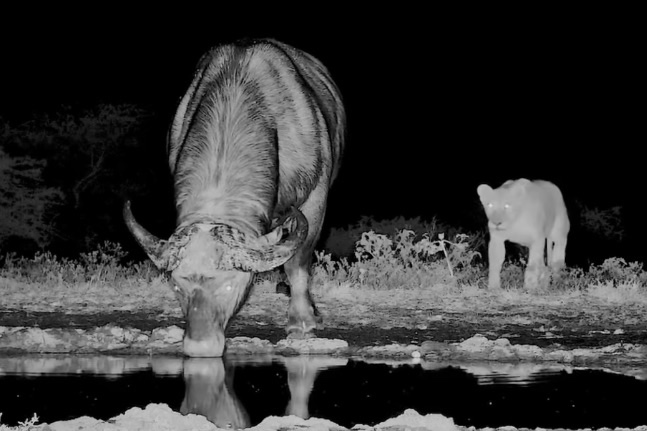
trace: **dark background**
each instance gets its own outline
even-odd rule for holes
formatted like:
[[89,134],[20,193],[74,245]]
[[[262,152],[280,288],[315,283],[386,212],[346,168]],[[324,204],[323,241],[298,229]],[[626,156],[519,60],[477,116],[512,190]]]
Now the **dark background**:
[[[418,217],[428,220],[436,216],[449,225],[477,229],[483,218],[475,187],[484,182],[496,187],[506,180],[521,177],[551,180],[561,187],[576,225],[576,201],[599,207],[622,206],[623,223],[628,237],[618,251],[630,258],[642,258],[644,206],[641,194],[645,177],[642,150],[644,143],[644,46],[632,10],[576,8],[521,10],[485,8],[449,11],[381,8],[350,15],[347,10],[313,5],[313,12],[297,9],[257,11],[252,4],[238,11],[212,11],[179,6],[140,14],[126,9],[87,11],[27,11],[3,16],[0,116],[13,125],[66,104],[80,110],[101,103],[134,103],[155,113],[147,123],[140,166],[159,172],[157,179],[142,178],[139,191],[132,196],[137,217],[157,235],[170,235],[174,217],[164,155],[166,133],[177,103],[188,86],[199,57],[213,45],[241,37],[274,37],[317,56],[330,70],[344,97],[348,118],[347,150],[338,182],[334,186],[329,203],[328,226],[346,226],[366,214],[377,218]],[[570,237],[569,249],[582,251],[576,235]],[[119,205],[110,216],[120,218]]]

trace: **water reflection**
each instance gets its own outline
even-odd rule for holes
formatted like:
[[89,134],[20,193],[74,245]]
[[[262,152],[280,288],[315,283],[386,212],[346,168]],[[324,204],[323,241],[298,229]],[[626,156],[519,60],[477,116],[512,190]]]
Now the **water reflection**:
[[192,413],[202,415],[221,428],[232,428],[237,429],[250,427],[251,423],[247,412],[242,404],[238,399],[233,388],[233,379],[235,371],[231,366],[227,369],[222,359],[218,358],[193,358],[184,360],[183,373],[185,384],[185,395],[180,410],[182,414]]
[[[237,368],[227,361],[219,358],[186,358],[183,363],[183,372],[185,384],[185,394],[180,411],[184,414],[191,413],[203,415],[211,422],[222,428],[232,428],[237,429],[249,427],[253,425],[245,407],[236,395],[234,388],[234,378]],[[305,419],[310,417],[308,406],[309,400],[317,375],[321,370],[345,365],[348,360],[334,358],[303,356],[296,356],[274,360],[283,364],[287,372],[287,376],[290,398],[285,409],[285,415],[295,415]]]
[[[321,370],[344,366],[349,360],[342,358],[311,356],[277,357],[265,356],[246,358],[186,358],[176,357],[59,355],[53,356],[28,355],[0,358],[0,375],[45,376],[100,376],[109,380],[117,380],[124,376],[150,371],[157,377],[184,377],[184,396],[178,410],[183,414],[192,413],[202,415],[221,428],[246,428],[254,425],[246,408],[237,395],[234,386],[236,373],[246,367],[266,366],[277,366],[285,371],[279,377],[286,383],[289,391],[289,398],[281,411],[286,415],[295,415],[306,419],[310,417],[308,403],[316,378]],[[249,387],[249,378],[244,384]],[[272,414],[281,414],[275,410]]]
[[307,420],[310,416],[308,408],[309,398],[313,388],[315,380],[319,372],[324,369],[329,369],[346,365],[347,360],[335,358],[300,356],[286,357],[283,362],[288,372],[288,384],[291,397],[286,410],[286,415],[295,415]]
[[268,416],[295,415],[307,419],[312,415],[328,419],[347,427],[358,423],[371,424],[399,414],[406,408],[413,408],[422,413],[443,413],[462,425],[489,426],[512,425],[530,427],[542,426],[550,428],[567,425],[572,428],[619,425],[621,419],[625,426],[640,420],[638,404],[643,406],[647,393],[644,381],[646,370],[642,367],[619,369],[625,376],[612,375],[609,369],[594,371],[560,364],[494,363],[447,364],[422,361],[354,360],[321,356],[194,358],[168,357],[30,355],[0,358],[0,402],[3,423],[15,424],[36,412],[44,423],[87,415],[106,420],[134,406],[143,407],[150,403],[165,403],[177,411],[202,415],[221,428],[246,428],[256,425]]

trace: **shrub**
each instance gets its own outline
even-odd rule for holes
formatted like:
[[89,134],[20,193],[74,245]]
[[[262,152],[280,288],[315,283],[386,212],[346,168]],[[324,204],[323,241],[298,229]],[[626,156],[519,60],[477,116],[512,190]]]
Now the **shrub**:
[[[343,258],[335,262],[331,255],[323,252],[317,253],[317,259],[315,273],[325,274],[331,279],[339,282],[348,281],[377,289],[400,288],[417,288],[437,284],[455,284],[461,279],[460,275],[473,274],[470,263],[479,254],[468,249],[467,235],[457,234],[454,242],[444,239],[444,234],[440,233],[434,241],[430,233],[425,233],[419,239],[413,230],[403,229],[396,232],[393,239],[386,235],[371,231],[362,233],[360,239],[355,243],[354,260],[351,264],[347,259]],[[456,269],[462,270],[457,274]]]
[[615,257],[606,259],[601,265],[591,265],[588,272],[591,279],[601,283],[610,282],[615,285],[620,284],[640,283],[645,277],[642,264],[637,262],[632,262],[628,263],[622,258]]
[[60,284],[69,285],[88,282],[113,285],[122,281],[135,279],[149,282],[162,275],[150,261],[134,264],[126,264],[122,262],[126,254],[118,243],[105,242],[95,251],[81,254],[78,259],[60,258],[48,251],[44,252],[37,252],[32,258],[20,257],[10,253],[5,255],[2,260],[3,265],[0,271],[0,276],[20,281],[43,284]]
[[[447,286],[476,285],[485,287],[487,278],[487,267],[476,260],[481,256],[472,246],[481,239],[475,239],[465,234],[455,234],[450,238],[442,232],[419,234],[409,229],[398,229],[390,235],[373,231],[362,232],[354,245],[353,256],[336,258],[328,251],[316,251],[312,270],[314,283],[319,285],[346,284],[384,290],[393,289],[423,289],[438,285]],[[77,259],[61,258],[48,251],[41,251],[29,258],[10,253],[0,256],[0,277],[45,285],[69,285],[88,282],[115,286],[135,280],[149,282],[167,277],[148,260],[138,263],[125,263],[126,254],[119,243],[105,242],[98,246],[97,250],[80,254]],[[647,274],[639,262],[628,262],[618,257],[606,259],[601,265],[590,265],[587,270],[580,268],[566,268],[557,282],[550,285],[550,289],[575,290],[586,290],[593,286],[604,284],[613,288],[621,285],[644,286],[647,281]],[[519,264],[504,262],[501,274],[503,288],[522,288],[524,281],[525,261]],[[258,275],[256,283],[282,281],[285,276],[279,269]]]
[[457,231],[439,222],[435,218],[430,221],[423,221],[419,217],[411,218],[398,217],[390,220],[375,220],[367,216],[362,216],[359,221],[344,228],[332,228],[324,244],[324,249],[336,258],[352,258],[355,250],[355,245],[361,238],[362,234],[371,231],[392,237],[402,230],[409,230],[413,231],[418,239],[424,233],[429,233],[434,235],[438,232],[445,232],[451,235],[455,235]]

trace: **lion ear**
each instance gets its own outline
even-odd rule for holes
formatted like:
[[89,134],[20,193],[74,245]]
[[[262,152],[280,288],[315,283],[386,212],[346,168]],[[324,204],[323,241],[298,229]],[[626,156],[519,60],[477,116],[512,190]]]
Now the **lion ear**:
[[493,189],[488,185],[486,184],[482,184],[477,187],[477,192],[479,196],[482,201],[487,201],[491,195],[493,191]]

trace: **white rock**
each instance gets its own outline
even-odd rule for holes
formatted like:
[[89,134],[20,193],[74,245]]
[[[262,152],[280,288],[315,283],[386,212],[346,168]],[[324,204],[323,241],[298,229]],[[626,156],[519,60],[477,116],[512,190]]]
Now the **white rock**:
[[386,428],[404,428],[406,429],[411,428],[426,429],[436,431],[459,431],[452,418],[448,418],[440,414],[428,414],[424,416],[412,409],[407,409],[399,416],[387,420],[379,424],[375,425],[375,429]]

